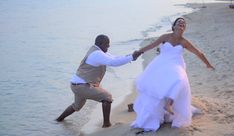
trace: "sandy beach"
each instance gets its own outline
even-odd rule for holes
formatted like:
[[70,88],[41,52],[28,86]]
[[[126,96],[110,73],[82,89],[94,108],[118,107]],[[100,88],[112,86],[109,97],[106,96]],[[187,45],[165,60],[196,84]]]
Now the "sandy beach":
[[[187,72],[189,77],[193,99],[192,100],[193,105],[201,109],[202,114],[198,115],[193,118],[192,125],[186,128],[174,129],[176,128],[170,128],[170,124],[164,124],[156,133],[150,132],[139,135],[156,136],[176,136],[180,135],[185,136],[234,136],[234,67],[234,44],[234,9],[229,8],[229,3],[214,3],[212,4],[205,4],[206,8],[202,8],[202,5],[196,4],[189,4],[189,6],[200,9],[193,13],[184,16],[187,23],[187,29],[184,36],[203,52],[216,69],[214,71],[207,69],[203,63],[194,55],[185,50],[184,56],[187,67]],[[103,129],[101,128],[96,132],[92,134],[87,134],[90,136],[135,136],[138,129],[131,129],[130,125],[135,117],[135,112],[128,112],[127,105],[128,104],[133,102],[136,96],[136,92],[133,88],[131,95],[127,96],[125,101],[117,107],[111,111],[112,127]],[[154,58],[157,53],[157,49],[147,52],[142,56],[144,60],[143,67],[144,67]],[[141,46],[145,46],[156,38],[150,38],[152,39],[147,39],[141,43]]]

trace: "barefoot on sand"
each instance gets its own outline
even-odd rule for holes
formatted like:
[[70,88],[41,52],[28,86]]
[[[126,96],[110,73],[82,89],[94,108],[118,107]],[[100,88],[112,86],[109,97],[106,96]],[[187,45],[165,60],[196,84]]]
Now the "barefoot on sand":
[[109,123],[107,124],[103,124],[102,128],[107,128],[111,126],[113,124]]
[[174,114],[173,110],[172,105],[167,104],[164,108],[166,111],[172,115],[174,115]]

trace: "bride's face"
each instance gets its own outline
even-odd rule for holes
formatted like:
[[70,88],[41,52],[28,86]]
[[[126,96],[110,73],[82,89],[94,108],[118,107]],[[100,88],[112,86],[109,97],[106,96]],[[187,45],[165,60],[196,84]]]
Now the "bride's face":
[[184,32],[186,27],[186,23],[184,19],[179,19],[178,21],[177,19],[175,26],[174,25],[174,30],[178,30]]

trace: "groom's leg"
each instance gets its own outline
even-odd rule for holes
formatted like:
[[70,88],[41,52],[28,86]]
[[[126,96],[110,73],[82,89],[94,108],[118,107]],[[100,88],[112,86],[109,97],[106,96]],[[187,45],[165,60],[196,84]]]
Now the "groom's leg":
[[72,114],[76,111],[78,111],[83,107],[86,102],[86,98],[85,93],[82,92],[86,92],[86,88],[82,85],[71,85],[71,90],[73,91],[74,95],[74,103],[66,108],[64,112],[56,119],[58,122],[62,121],[68,116]]
[[56,120],[59,122],[63,121],[64,119],[65,118],[75,112],[75,111],[71,105],[66,108],[68,109],[65,109],[65,110]]
[[102,105],[103,117],[103,127],[102,125],[103,128],[110,127],[111,126],[110,119],[111,104],[111,102],[105,101],[106,100],[102,101]]
[[78,111],[83,107],[86,102],[86,99],[79,98],[77,95],[75,98],[75,102],[71,105],[66,108],[68,109],[64,109],[66,110],[56,119],[58,122],[62,121],[68,116],[72,114],[76,111]]
[[112,95],[107,91],[104,89],[100,87],[90,86],[86,91],[87,99],[89,99],[97,101],[102,103],[103,120],[103,126],[102,126],[103,128],[108,127],[112,126],[111,125],[110,120],[110,115],[112,99]]

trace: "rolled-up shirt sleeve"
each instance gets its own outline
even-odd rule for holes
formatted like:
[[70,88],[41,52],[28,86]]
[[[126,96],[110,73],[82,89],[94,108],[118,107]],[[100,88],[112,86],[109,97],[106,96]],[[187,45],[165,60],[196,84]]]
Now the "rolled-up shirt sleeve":
[[99,50],[95,51],[89,55],[86,61],[86,63],[94,66],[106,65],[109,66],[120,66],[128,63],[132,61],[133,59],[132,55],[120,56],[114,56],[108,53],[105,53]]

